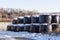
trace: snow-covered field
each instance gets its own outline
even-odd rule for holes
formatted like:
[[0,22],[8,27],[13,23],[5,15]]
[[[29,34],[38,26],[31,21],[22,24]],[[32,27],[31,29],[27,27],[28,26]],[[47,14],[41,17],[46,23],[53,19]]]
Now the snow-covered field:
[[[60,40],[60,34],[53,34],[55,33],[48,34],[44,34],[38,33],[34,33],[22,32],[17,32],[5,31],[0,31],[0,39],[8,40],[31,40],[29,39],[34,40]],[[16,38],[17,38],[18,39],[16,39]]]

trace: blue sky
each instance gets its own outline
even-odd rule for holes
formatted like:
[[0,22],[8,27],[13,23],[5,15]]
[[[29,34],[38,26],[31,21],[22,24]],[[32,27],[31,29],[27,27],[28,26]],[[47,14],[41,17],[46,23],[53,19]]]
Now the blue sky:
[[60,0],[0,0],[0,8],[14,8],[18,9],[21,8],[19,9],[30,10],[36,10],[42,12],[60,12]]

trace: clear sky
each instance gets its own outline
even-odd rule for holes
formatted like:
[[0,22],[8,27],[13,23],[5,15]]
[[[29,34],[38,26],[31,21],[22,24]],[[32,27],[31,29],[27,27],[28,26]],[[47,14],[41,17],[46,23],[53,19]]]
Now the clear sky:
[[60,0],[0,0],[0,8],[14,8],[18,9],[18,8],[26,10],[37,10],[41,12],[54,12],[55,10],[55,12],[59,11],[60,13]]

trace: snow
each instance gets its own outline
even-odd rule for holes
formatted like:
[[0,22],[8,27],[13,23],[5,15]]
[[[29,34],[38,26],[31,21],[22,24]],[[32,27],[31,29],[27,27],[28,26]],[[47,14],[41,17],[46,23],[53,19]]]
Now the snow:
[[39,17],[39,15],[32,15],[32,17]]
[[6,40],[10,39],[11,40],[13,39],[14,40],[13,37],[24,37],[29,39],[40,40],[49,40],[47,39],[54,40],[60,40],[60,34],[56,34],[52,33],[51,34],[47,34],[35,33],[23,32],[18,32],[6,31],[0,31],[0,38],[8,38]]
[[17,18],[13,18],[13,20],[17,20]]
[[24,24],[16,24],[21,27],[23,26],[24,28]]
[[27,16],[23,16],[26,17],[31,17],[29,15],[25,15]]
[[23,19],[25,17],[21,16],[17,18]]
[[32,24],[26,24],[24,25],[30,26]]

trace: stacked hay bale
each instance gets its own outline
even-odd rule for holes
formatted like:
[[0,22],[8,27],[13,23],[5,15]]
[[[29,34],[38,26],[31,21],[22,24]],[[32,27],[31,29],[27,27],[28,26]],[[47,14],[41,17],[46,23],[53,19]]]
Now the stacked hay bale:
[[49,25],[50,25],[51,21],[51,16],[49,15],[40,15],[39,18],[40,27],[38,28],[40,28],[39,32],[44,32],[44,33],[48,32],[52,32],[49,30],[51,29]]
[[31,24],[25,24],[24,31],[30,32]]
[[15,32],[22,31],[32,32],[41,33],[39,32],[43,33],[46,33],[55,32],[56,29],[57,31],[57,27],[59,29],[60,28],[59,25],[59,15],[34,15],[30,16],[28,15],[24,15],[26,16],[21,16],[17,18],[14,18],[12,22],[12,26],[11,24],[7,25],[7,30],[10,31],[17,31]]
[[24,17],[23,16],[19,16],[21,17],[18,17],[18,24],[22,23],[23,25],[24,21]]
[[59,29],[59,15],[53,15],[51,16],[51,20],[52,32],[58,33],[56,32],[60,31],[56,29]]
[[38,23],[32,23],[32,26],[30,27],[31,31],[30,29],[31,32],[39,33],[39,28],[40,24]]
[[34,23],[39,23],[39,15],[32,15],[31,18],[31,22]]
[[24,16],[24,23],[26,24],[30,24],[31,22],[31,16],[26,16],[28,15]]
[[13,18],[12,24],[13,22],[13,24],[17,24],[18,23],[18,19],[17,18]]

